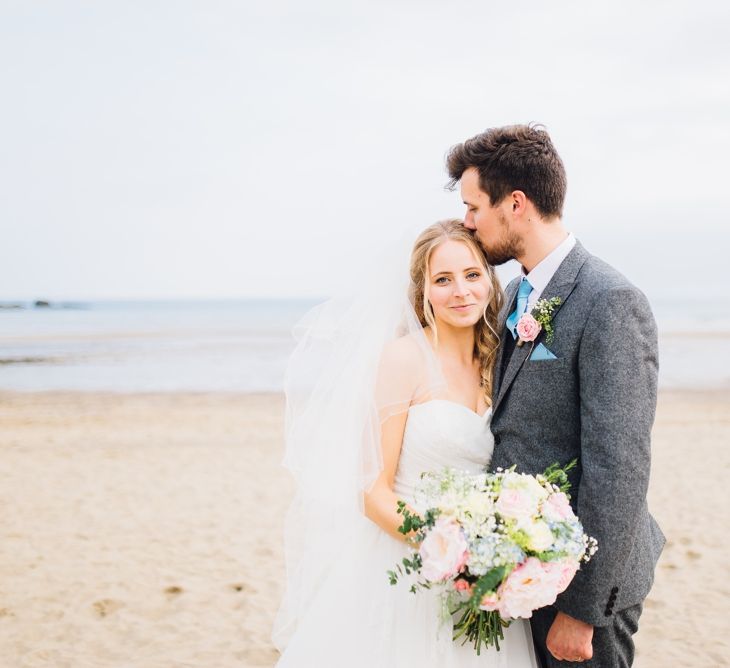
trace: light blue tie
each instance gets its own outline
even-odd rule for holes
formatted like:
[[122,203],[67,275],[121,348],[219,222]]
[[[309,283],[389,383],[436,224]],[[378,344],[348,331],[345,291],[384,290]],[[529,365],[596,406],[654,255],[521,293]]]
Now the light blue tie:
[[517,295],[517,301],[516,308],[508,317],[505,324],[512,334],[514,339],[517,339],[517,334],[516,329],[519,318],[526,312],[529,294],[531,293],[533,288],[527,279],[523,277],[520,284]]

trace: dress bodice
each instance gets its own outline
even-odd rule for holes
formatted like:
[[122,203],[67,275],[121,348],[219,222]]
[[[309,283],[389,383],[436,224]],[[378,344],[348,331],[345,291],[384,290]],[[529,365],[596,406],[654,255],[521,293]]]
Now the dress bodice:
[[460,403],[441,399],[435,399],[410,406],[408,414],[399,461],[394,483],[394,490],[397,496],[413,504],[414,489],[420,480],[421,472],[436,471],[449,467],[479,474],[490,462],[494,444],[490,428],[491,407],[481,416]]

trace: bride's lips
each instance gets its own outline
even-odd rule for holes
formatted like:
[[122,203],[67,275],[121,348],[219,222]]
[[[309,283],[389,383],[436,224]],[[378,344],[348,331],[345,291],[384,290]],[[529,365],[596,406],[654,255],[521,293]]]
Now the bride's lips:
[[451,308],[458,311],[464,311],[476,305],[474,304],[464,304],[466,305],[462,305],[452,306]]

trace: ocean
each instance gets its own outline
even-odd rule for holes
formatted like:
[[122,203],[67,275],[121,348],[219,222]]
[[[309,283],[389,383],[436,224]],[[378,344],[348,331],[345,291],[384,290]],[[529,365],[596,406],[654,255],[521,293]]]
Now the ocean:
[[[57,390],[136,392],[213,391],[240,392],[281,392],[287,358],[294,346],[291,330],[300,317],[317,302],[310,300],[271,300],[183,301],[109,301],[61,303],[38,307],[28,303],[19,308],[0,308],[0,390],[40,391]],[[730,304],[696,300],[656,300],[651,303],[660,329],[660,387],[678,389],[709,389],[730,388]]]

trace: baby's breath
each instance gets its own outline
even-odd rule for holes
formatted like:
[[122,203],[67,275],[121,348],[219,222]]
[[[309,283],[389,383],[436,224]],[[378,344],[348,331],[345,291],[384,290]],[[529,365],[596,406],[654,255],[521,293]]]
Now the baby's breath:
[[532,315],[546,332],[546,343],[550,344],[554,336],[554,331],[552,322],[554,311],[562,302],[561,297],[555,297],[548,300],[544,299],[538,300],[535,304],[532,311]]

